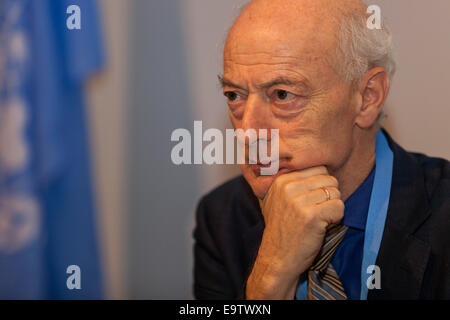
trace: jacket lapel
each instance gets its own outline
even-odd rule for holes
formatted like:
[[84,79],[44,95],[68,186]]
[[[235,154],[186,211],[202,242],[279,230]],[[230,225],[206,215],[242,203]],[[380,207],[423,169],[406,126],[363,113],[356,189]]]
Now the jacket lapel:
[[426,219],[429,215],[428,201],[425,186],[423,170],[414,157],[399,146],[385,132],[394,155],[394,166],[390,199],[385,228],[376,264],[380,267],[381,277],[381,289],[369,290],[368,299],[419,299],[423,277],[428,261],[430,253],[430,246],[425,242],[414,235],[416,230]]

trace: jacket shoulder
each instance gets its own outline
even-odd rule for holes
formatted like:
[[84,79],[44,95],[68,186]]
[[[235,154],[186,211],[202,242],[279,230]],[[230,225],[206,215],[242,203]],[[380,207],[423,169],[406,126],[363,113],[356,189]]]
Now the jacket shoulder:
[[217,187],[201,198],[198,207],[203,210],[198,210],[200,214],[208,215],[208,219],[218,220],[222,221],[232,219],[234,215],[239,214],[241,218],[247,218],[251,220],[247,223],[253,224],[258,217],[254,216],[259,213],[259,206],[258,201],[251,188],[242,175],[228,181]]
[[445,200],[450,201],[450,163],[448,160],[440,158],[425,156],[427,155],[416,153],[411,153],[417,160],[423,170],[424,176],[424,181],[428,197],[431,202],[441,201]]
[[248,193],[250,187],[248,185],[243,176],[238,176],[222,184],[211,191],[202,197],[201,201],[208,203],[213,203],[217,204],[222,203],[228,203],[233,200],[237,200],[240,195]]
[[253,226],[258,226],[262,218],[259,208],[259,204],[250,187],[241,175],[227,182],[205,195],[199,202],[196,214],[196,226],[194,232],[195,245],[194,280],[195,295],[197,299],[235,299],[241,296],[247,273],[251,264],[253,250],[246,236]]

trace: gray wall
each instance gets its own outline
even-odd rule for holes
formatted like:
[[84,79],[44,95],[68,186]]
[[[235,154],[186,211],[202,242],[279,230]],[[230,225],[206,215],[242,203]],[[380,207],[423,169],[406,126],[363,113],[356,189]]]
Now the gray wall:
[[435,0],[431,1],[419,0],[374,0],[369,3],[380,5],[382,12],[387,18],[394,37],[398,67],[393,83],[387,105],[388,118],[385,125],[393,136],[404,148],[450,159],[450,128],[449,124],[450,113],[450,0]]
[[194,167],[178,167],[173,165],[170,158],[171,144],[170,139],[172,131],[177,128],[190,128],[192,121],[190,100],[188,92],[184,42],[181,32],[181,15],[178,1],[134,1],[132,11],[131,63],[129,121],[129,151],[133,156],[129,163],[129,249],[127,257],[129,264],[130,298],[186,298],[190,293],[188,258],[190,253],[188,224],[193,207],[193,200],[197,195],[198,184]]
[[186,128],[193,132],[193,120],[202,120],[205,128],[225,128],[228,124],[227,112],[217,84],[217,75],[220,70],[220,49],[227,25],[232,21],[233,7],[231,3],[221,4],[217,1],[132,1],[132,23],[130,40],[131,56],[129,91],[129,170],[128,218],[129,250],[127,254],[130,298],[192,298],[192,233],[195,207],[201,195],[213,187],[238,173],[237,168],[226,167],[222,168],[203,166],[174,166],[170,160],[171,148],[175,145],[170,140],[172,131],[177,128]]

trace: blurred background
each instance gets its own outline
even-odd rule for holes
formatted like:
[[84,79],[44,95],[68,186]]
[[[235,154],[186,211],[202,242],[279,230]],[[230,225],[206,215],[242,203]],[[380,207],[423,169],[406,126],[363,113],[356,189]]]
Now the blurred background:
[[[193,132],[193,120],[203,120],[203,128],[232,128],[216,76],[221,72],[221,53],[227,30],[245,1],[239,0],[60,0],[0,0],[0,298],[25,298],[192,299],[192,236],[196,204],[202,195],[239,173],[237,166],[221,165],[175,166],[171,160],[171,133],[178,128],[185,128]],[[450,159],[450,59],[450,2],[446,0],[373,0],[366,3],[379,5],[393,32],[398,66],[386,108],[388,117],[383,123],[394,139],[407,149]],[[66,270],[69,265],[79,265],[81,272],[81,290],[68,290],[66,281],[71,274]],[[81,13],[81,30],[69,30],[66,24],[71,14],[65,11],[72,4],[78,5]]]

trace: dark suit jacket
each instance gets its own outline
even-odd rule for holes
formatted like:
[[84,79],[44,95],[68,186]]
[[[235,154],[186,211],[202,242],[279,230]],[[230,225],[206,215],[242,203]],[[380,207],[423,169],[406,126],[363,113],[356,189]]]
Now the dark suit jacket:
[[[381,289],[369,290],[368,299],[450,299],[450,163],[444,159],[431,158],[421,154],[408,153],[398,145],[387,134],[390,147],[394,154],[393,178],[387,218],[377,261],[381,271]],[[242,176],[226,183],[204,197],[199,203],[196,218],[195,238],[194,291],[196,299],[236,299],[243,298],[246,279],[250,273],[264,230],[264,222],[257,200],[248,184]]]

